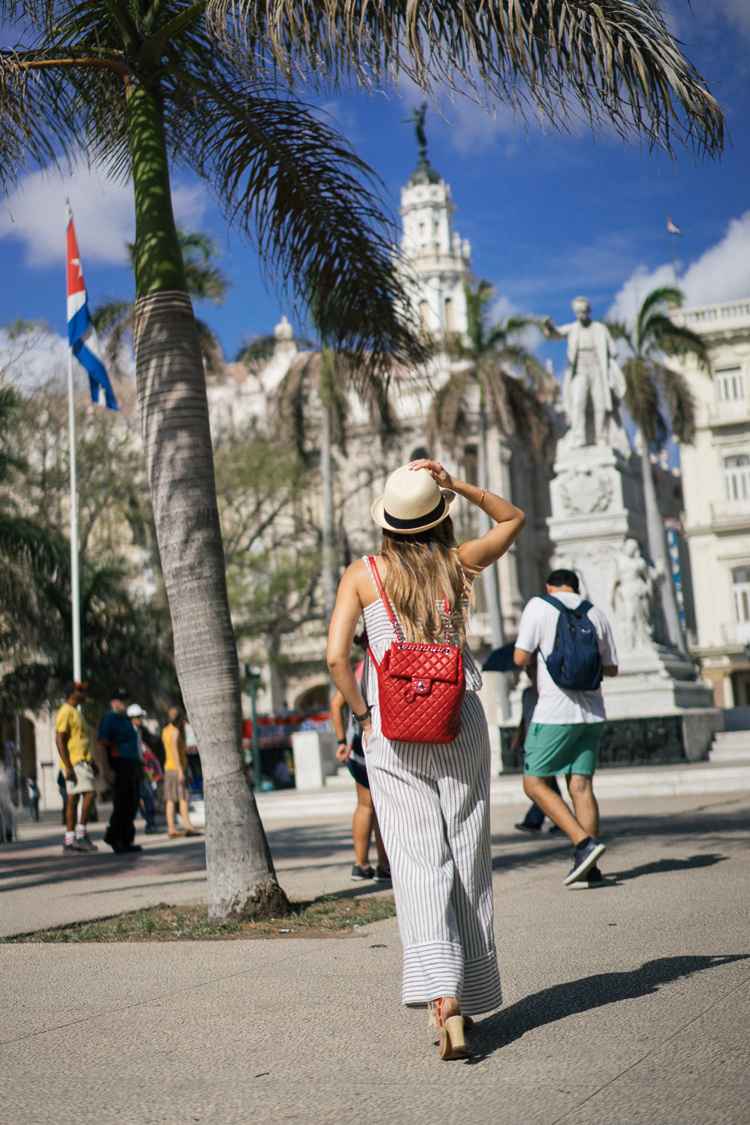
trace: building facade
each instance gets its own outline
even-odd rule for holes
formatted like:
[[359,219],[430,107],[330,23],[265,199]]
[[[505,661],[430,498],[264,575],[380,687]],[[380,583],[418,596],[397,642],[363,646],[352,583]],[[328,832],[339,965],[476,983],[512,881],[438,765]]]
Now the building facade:
[[689,548],[694,598],[695,625],[690,647],[701,662],[704,678],[712,683],[718,707],[750,707],[750,298],[744,300],[684,310],[674,316],[675,321],[701,335],[709,347],[712,374],[708,375],[691,362],[681,366],[697,403],[697,429],[694,443],[681,448],[684,496],[684,522]]

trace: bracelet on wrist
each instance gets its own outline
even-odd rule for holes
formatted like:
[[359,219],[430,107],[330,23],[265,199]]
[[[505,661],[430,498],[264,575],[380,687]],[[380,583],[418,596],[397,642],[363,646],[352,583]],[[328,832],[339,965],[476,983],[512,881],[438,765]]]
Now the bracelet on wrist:
[[370,718],[372,710],[369,705],[364,712],[360,714],[352,713],[354,719],[360,726]]
[[337,741],[337,746],[339,747],[348,745],[348,743],[346,739],[340,739],[338,740]]

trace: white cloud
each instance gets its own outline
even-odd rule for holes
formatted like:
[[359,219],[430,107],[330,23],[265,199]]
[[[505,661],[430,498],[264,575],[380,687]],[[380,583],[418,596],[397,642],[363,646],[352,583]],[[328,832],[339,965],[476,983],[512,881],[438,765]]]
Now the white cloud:
[[[121,264],[127,261],[125,243],[133,239],[134,223],[132,185],[107,178],[101,169],[78,165],[69,176],[52,166],[24,176],[2,204],[0,211],[0,238],[14,237],[24,242],[27,265],[44,266],[63,261],[65,254],[65,198],[69,197],[74,213],[83,262]],[[173,195],[176,217],[183,226],[194,227],[201,220],[205,207],[205,190],[200,184],[175,186]]]
[[661,285],[675,285],[675,280],[684,293],[687,306],[718,303],[750,296],[750,210],[738,218],[731,220],[724,236],[675,277],[674,266],[665,264],[650,272],[644,265],[637,268],[618,293],[608,315],[614,318],[632,321],[639,303],[652,288]]
[[45,326],[32,326],[17,335],[4,328],[0,329],[0,375],[10,383],[27,390],[44,385],[52,381],[64,381],[66,377],[68,357],[68,341]]
[[741,217],[731,220],[723,238],[714,246],[710,248],[688,268],[681,280],[681,286],[685,291],[688,304],[693,305],[731,300],[737,298],[750,296],[750,211],[746,211]]

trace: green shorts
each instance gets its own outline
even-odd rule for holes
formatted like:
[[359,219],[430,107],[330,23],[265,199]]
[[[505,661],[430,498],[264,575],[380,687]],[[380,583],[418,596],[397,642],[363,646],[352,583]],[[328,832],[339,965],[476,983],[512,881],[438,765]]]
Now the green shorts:
[[531,722],[524,746],[524,773],[535,776],[546,777],[562,774],[593,775],[597,765],[598,753],[604,726],[604,722],[569,724],[546,724]]

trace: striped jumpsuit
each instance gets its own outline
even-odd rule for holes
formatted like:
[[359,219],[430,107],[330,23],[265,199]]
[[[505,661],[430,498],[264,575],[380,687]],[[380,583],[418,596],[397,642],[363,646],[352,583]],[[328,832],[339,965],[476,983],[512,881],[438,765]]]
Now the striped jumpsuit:
[[[364,748],[375,809],[391,868],[403,954],[402,1003],[419,1007],[441,996],[458,996],[465,1014],[474,1015],[496,1009],[501,1003],[501,988],[493,931],[493,902],[489,815],[490,751],[486,718],[477,693],[482,679],[469,651],[464,649],[467,689],[462,708],[460,736],[446,745],[388,741],[381,733],[376,671],[372,660],[366,660],[364,692],[372,708],[372,730]],[[380,597],[364,609],[368,642],[379,662],[394,638],[394,630]]]

